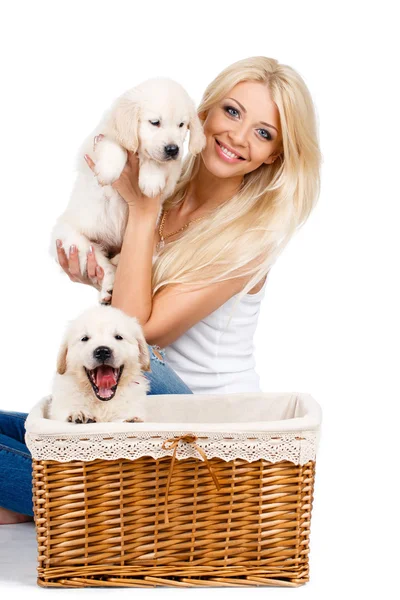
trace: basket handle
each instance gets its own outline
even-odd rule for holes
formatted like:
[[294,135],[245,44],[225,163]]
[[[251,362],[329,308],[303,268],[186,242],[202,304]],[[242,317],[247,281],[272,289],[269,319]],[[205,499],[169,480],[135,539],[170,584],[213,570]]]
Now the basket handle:
[[162,448],[168,450],[173,449],[173,454],[166,486],[165,500],[164,519],[166,524],[169,524],[168,509],[168,497],[170,484],[178,446],[180,441],[187,443],[193,444],[193,445],[202,457],[205,462],[208,469],[218,490],[221,488],[220,484],[203,449],[196,443],[197,437],[193,434],[186,434],[181,436],[167,439],[163,441]]

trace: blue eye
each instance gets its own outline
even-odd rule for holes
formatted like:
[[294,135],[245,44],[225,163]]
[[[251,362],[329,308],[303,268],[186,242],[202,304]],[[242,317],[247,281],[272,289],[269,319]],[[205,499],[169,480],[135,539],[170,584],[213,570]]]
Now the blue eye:
[[264,135],[261,133],[260,134],[264,139],[271,140],[272,138],[270,134],[267,130],[261,129],[258,130],[258,131],[263,133],[267,135]]
[[[224,110],[229,114],[232,116],[234,116],[239,115],[239,111],[235,108],[231,106],[226,106]],[[236,113],[236,115],[233,114],[229,111],[232,111]]]

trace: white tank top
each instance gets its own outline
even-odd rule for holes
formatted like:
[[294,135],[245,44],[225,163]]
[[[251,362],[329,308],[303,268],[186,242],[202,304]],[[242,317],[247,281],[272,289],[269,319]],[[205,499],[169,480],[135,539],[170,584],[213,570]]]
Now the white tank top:
[[229,318],[238,294],[232,297],[218,309],[196,324],[171,344],[165,348],[166,361],[170,366],[188,386],[193,393],[203,394],[210,394],[248,392],[260,392],[259,381],[259,376],[255,370],[255,364],[253,338],[258,320],[261,301],[265,294],[266,280],[258,293],[245,295],[235,308],[228,327]]

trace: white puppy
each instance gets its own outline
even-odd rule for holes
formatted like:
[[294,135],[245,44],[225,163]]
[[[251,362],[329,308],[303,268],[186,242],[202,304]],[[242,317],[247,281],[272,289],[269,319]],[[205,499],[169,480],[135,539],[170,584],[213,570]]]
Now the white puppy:
[[70,324],[59,352],[48,418],[77,423],[142,420],[137,410],[150,387],[149,381],[140,371],[150,371],[150,359],[148,347],[137,319],[128,316],[120,310],[110,306],[97,306],[86,311]]
[[[81,275],[86,273],[86,263],[89,246],[93,245],[97,262],[105,271],[99,302],[110,303],[115,271],[126,225],[127,215],[127,205],[111,185],[120,175],[127,161],[127,150],[139,153],[139,187],[146,196],[153,197],[162,193],[162,201],[172,194],[181,172],[184,140],[190,129],[189,151],[194,155],[200,152],[205,144],[205,136],[193,102],[181,85],[169,79],[158,78],[148,80],[122,95],[105,115],[94,131],[88,136],[79,152],[77,168],[78,174],[67,209],[58,220],[52,232],[51,253],[57,258],[56,239],[60,239],[67,254],[71,245],[75,245],[79,252]],[[83,157],[89,153],[96,165],[96,176],[91,172]],[[94,138],[100,134],[106,136],[99,142],[94,144]]]

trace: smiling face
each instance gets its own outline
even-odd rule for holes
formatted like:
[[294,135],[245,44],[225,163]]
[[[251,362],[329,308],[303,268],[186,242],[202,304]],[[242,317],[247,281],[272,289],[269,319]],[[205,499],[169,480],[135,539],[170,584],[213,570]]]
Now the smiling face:
[[130,384],[141,371],[150,369],[148,348],[140,326],[136,319],[126,315],[119,310],[112,307],[99,306],[86,311],[70,325],[67,336],[60,350],[57,369],[59,374],[73,377],[81,390],[101,401],[107,401],[112,399],[120,388]]
[[214,175],[221,178],[243,176],[264,164],[271,164],[281,152],[281,129],[278,109],[272,99],[267,85],[263,82],[251,81],[245,81],[238,84],[233,88],[205,114],[199,114],[204,121],[204,132],[206,136],[206,146],[201,154],[206,168]]

